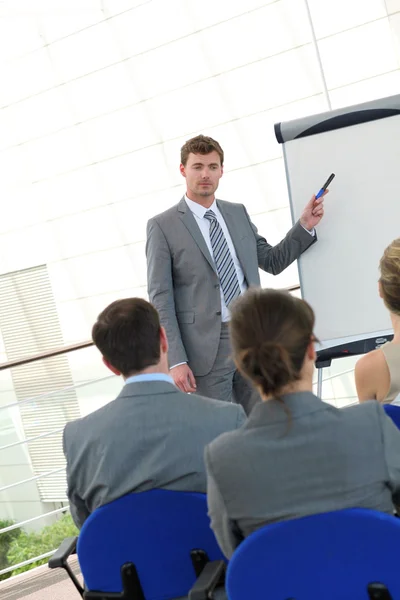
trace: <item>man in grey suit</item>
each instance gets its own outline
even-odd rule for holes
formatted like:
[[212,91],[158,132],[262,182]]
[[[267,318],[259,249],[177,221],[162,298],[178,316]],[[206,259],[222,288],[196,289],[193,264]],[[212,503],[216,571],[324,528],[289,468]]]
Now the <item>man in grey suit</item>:
[[80,528],[89,514],[99,507],[131,492],[139,492],[157,488],[179,491],[206,492],[206,479],[203,455],[205,446],[220,434],[240,427],[246,419],[242,407],[223,403],[195,395],[188,396],[177,389],[168,373],[168,341],[155,307],[139,297],[114,301],[100,314],[92,332],[93,340],[103,356],[103,362],[115,374],[125,378],[125,385],[115,400],[85,417],[67,424],[64,431],[63,442],[67,465],[67,482],[71,513],[76,524]]
[[158,310],[170,344],[170,362],[171,374],[176,384],[182,391],[192,393],[196,391],[204,396],[241,403],[248,414],[259,397],[235,368],[230,356],[230,346],[228,332],[229,304],[249,287],[260,285],[259,268],[273,274],[279,274],[316,241],[315,228],[323,216],[323,197],[317,200],[312,196],[300,219],[280,243],[273,247],[259,235],[244,206],[216,199],[215,195],[223,170],[224,153],[219,143],[209,137],[200,135],[186,142],[182,148],[180,170],[186,181],[187,193],[177,205],[149,220],[147,227],[146,255],[149,298]]

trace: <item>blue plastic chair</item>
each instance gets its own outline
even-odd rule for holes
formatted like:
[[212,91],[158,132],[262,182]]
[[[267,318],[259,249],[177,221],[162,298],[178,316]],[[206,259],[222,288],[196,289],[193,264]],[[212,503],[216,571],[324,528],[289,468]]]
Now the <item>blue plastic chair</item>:
[[[375,511],[364,509],[349,509],[291,520],[265,526],[252,534],[237,548],[229,564],[226,584],[229,600],[366,600],[370,598],[377,600],[400,600],[400,584],[398,551],[400,546],[400,519]],[[367,586],[376,582],[380,584],[373,586]],[[384,586],[390,591],[389,596]]]
[[384,404],[383,407],[387,415],[392,419],[396,426],[400,429],[400,406],[391,404]]
[[[205,494],[159,490],[152,490],[147,492],[129,494],[94,511],[85,522],[81,530],[76,547],[80,566],[87,590],[82,594],[86,598],[107,598],[107,593],[123,594],[119,597],[145,600],[165,600],[186,596],[198,580],[199,575],[208,572],[207,580],[213,589],[225,570],[225,561],[210,527]],[[51,568],[59,566],[66,568],[65,551],[62,557],[64,561],[60,564],[61,551],[48,562]],[[95,596],[94,591],[102,592],[102,596]],[[191,598],[204,597],[200,594]]]

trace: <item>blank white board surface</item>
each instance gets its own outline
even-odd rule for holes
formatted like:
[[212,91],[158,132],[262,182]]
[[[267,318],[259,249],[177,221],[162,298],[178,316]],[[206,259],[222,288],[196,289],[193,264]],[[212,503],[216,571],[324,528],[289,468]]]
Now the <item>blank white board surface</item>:
[[[302,294],[315,310],[316,316],[315,332],[324,347],[391,333],[391,323],[389,315],[378,293],[379,261],[386,246],[395,238],[400,236],[400,114],[324,131],[284,142],[284,151],[293,221],[299,219],[305,205],[313,193],[318,191],[332,172],[336,174],[325,200],[325,215],[317,230],[318,242],[303,254],[299,261],[299,272]],[[314,119],[322,119],[317,114]]]

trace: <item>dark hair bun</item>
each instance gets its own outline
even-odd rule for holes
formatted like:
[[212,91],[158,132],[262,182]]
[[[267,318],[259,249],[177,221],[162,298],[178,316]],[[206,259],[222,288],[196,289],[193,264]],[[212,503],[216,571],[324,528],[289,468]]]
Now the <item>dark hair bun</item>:
[[261,389],[263,394],[268,395],[273,395],[276,391],[281,389],[296,378],[292,368],[289,353],[281,344],[265,341],[260,345],[249,348],[242,352],[240,358],[240,364],[242,372],[256,385]]

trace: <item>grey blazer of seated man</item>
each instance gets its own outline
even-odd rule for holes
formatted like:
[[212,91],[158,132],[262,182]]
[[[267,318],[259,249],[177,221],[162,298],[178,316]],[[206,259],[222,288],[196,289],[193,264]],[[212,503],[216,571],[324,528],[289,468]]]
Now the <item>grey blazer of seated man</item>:
[[[170,366],[185,362],[189,364],[195,377],[207,375],[212,368],[218,351],[221,329],[221,303],[218,276],[215,265],[202,234],[190,209],[183,198],[178,204],[149,220],[147,227],[147,239],[146,250],[149,299],[158,310],[161,322],[166,330],[169,343],[169,358]],[[260,285],[259,268],[274,275],[279,274],[300,256],[317,238],[305,230],[298,221],[289,231],[280,243],[273,247],[260,235],[251,220],[244,205],[217,199],[217,205],[225,221],[246,279],[248,287]]]
[[241,406],[220,402],[193,394],[184,394],[171,383],[163,381],[143,381],[126,384],[117,398],[91,414],[67,424],[64,430],[63,447],[67,462],[68,495],[72,517],[79,528],[94,510],[128,493],[145,491],[157,488],[178,491],[206,492],[206,475],[203,455],[205,446],[221,434],[239,428],[245,421],[245,414]]

